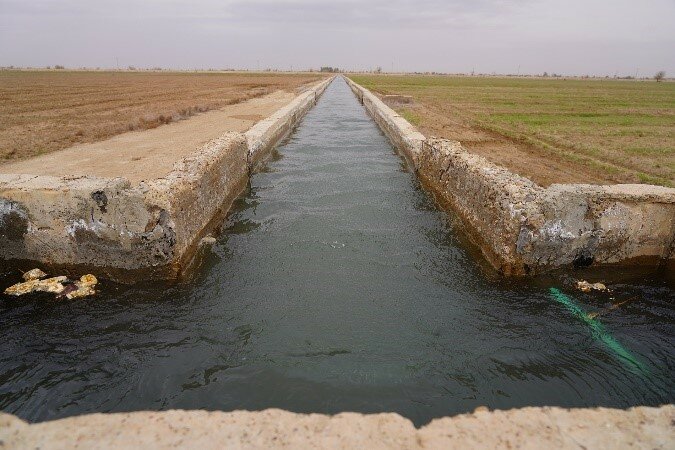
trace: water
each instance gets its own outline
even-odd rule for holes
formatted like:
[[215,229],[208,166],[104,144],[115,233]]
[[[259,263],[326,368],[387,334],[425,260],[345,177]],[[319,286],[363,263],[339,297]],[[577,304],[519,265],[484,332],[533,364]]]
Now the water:
[[[127,286],[104,282],[97,298],[57,302],[50,295],[0,299],[0,408],[32,422],[91,412],[203,408],[218,410],[281,408],[299,412],[396,411],[420,425],[435,417],[470,411],[480,405],[503,409],[530,405],[607,406],[657,405],[674,401],[674,285],[660,274],[637,278],[613,271],[617,299],[639,295],[639,299],[601,317],[602,336],[553,297],[549,288],[557,288],[588,312],[608,306],[608,295],[575,293],[571,286],[574,277],[588,276],[578,272],[525,280],[502,279],[490,271],[457,231],[451,215],[439,211],[343,82],[337,79],[266,167],[252,178],[250,189],[238,201],[216,245],[206,255],[195,279],[176,285],[149,283]],[[639,368],[618,353],[611,343],[616,342],[639,362]],[[0,277],[1,288],[19,280],[17,272]]]

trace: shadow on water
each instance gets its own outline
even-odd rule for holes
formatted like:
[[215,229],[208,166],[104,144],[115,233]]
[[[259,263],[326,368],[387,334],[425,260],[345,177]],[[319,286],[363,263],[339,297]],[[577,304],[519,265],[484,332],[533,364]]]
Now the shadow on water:
[[[247,192],[237,201],[215,245],[203,255],[202,268],[192,280],[176,285],[149,282],[126,287],[105,281],[97,298],[57,302],[49,296],[3,298],[0,306],[2,351],[0,355],[0,407],[32,422],[91,412],[204,408],[218,410],[281,408],[301,412],[398,412],[420,425],[436,417],[471,411],[480,405],[503,409],[530,405],[607,406],[657,405],[674,401],[673,284],[660,274],[632,278],[632,273],[586,271],[554,274],[527,280],[503,279],[492,272],[463,238],[452,215],[440,212],[345,85],[337,79],[296,130],[252,179]],[[641,298],[597,319],[604,335],[551,295],[551,287],[584,312],[599,310],[632,295]],[[572,288],[575,278],[606,281],[615,293],[580,293]],[[637,371],[606,342],[616,342],[646,370]],[[3,287],[18,280],[17,272],[0,277]]]

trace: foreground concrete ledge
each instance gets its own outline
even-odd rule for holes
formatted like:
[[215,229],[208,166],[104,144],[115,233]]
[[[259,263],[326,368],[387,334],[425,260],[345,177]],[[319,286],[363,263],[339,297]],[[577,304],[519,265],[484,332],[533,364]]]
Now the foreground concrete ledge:
[[176,278],[190,267],[202,238],[214,230],[247,183],[254,154],[257,161],[282,138],[311,107],[330,82],[331,78],[315,84],[282,109],[253,127],[247,135],[229,131],[177,162],[166,176],[142,182],[135,186],[123,178],[102,178],[87,176],[56,177],[25,174],[0,174],[0,259],[5,266],[28,268],[36,264],[48,269],[71,271],[91,271],[101,276],[121,281],[152,278],[163,279]]
[[140,448],[149,449],[182,448],[214,449],[227,448],[364,448],[372,449],[463,448],[583,449],[602,448],[622,449],[627,448],[664,449],[671,448],[675,439],[675,406],[667,405],[659,408],[639,407],[623,410],[602,408],[590,409],[535,408],[531,407],[506,411],[480,412],[436,419],[417,430],[409,420],[394,413],[373,414],[343,413],[333,416],[318,414],[298,414],[275,409],[253,412],[242,411],[226,412],[189,411],[143,412],[86,415],[30,425],[10,414],[0,414],[0,447],[16,449]]
[[425,186],[436,193],[438,199],[458,213],[471,240],[477,244],[488,261],[500,272],[510,275],[534,274],[570,265],[579,266],[598,265],[675,266],[675,189],[652,185],[622,184],[615,185],[555,184],[545,189],[533,182],[464,149],[460,142],[436,138],[425,138],[410,124],[366,89],[348,80],[349,85],[395,146],[413,161],[417,174]]

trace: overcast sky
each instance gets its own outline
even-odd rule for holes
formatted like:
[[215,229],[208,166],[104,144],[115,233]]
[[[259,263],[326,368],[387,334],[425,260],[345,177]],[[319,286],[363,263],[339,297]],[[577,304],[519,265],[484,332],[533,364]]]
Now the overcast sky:
[[256,68],[300,69],[329,65],[347,69],[371,69],[379,65],[386,71],[426,71],[495,73],[548,73],[614,75],[651,75],[661,69],[675,76],[675,0],[259,0],[114,0],[0,0],[0,66],[42,66],[60,64],[69,67],[106,67],[125,66],[180,68]]

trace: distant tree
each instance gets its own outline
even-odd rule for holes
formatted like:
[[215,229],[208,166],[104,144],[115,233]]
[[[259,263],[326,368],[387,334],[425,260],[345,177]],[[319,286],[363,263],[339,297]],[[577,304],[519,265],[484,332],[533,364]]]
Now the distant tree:
[[543,75],[543,77],[548,77],[548,73],[546,72],[544,72]]
[[659,71],[654,75],[654,79],[658,82],[662,81],[665,77],[666,76],[666,72],[664,71]]
[[380,73],[382,72],[382,68],[383,67],[379,66],[375,69],[375,73],[381,74]]
[[62,65],[56,65],[55,64],[54,69],[58,69],[61,70],[66,68]]

